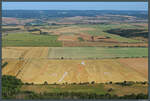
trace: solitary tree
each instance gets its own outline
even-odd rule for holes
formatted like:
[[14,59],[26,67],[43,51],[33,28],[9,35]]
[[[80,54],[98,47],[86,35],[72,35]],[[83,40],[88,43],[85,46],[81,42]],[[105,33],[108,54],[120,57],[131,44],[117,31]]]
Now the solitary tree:
[[61,59],[64,59],[62,56]]
[[109,91],[107,92],[110,92],[114,89],[111,88],[107,90]]
[[94,41],[94,36],[91,36],[91,40]]
[[109,84],[112,84],[112,81],[110,81]]
[[96,81],[92,81],[91,84],[94,84],[95,82]]
[[45,80],[44,85],[47,85],[49,83],[46,81]]

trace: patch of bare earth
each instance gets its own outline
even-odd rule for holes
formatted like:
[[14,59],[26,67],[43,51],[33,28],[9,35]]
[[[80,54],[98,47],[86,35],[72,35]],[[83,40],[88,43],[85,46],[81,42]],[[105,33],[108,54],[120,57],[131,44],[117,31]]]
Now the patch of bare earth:
[[78,34],[82,33],[82,31],[94,30],[94,28],[81,28],[77,26],[72,26],[70,27],[65,27],[53,30],[49,31],[50,32],[54,34],[55,35],[60,35],[64,33],[80,33]]
[[86,34],[82,33],[81,32],[80,37],[87,41],[91,41],[91,35]]
[[59,35],[58,41],[78,41],[78,36],[76,35],[61,35],[60,37]]

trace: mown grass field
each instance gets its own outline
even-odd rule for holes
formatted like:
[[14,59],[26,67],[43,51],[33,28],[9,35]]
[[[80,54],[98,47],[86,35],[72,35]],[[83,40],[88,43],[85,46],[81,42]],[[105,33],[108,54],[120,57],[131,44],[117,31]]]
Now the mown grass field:
[[119,48],[121,47],[115,48],[111,48],[93,47],[4,47],[6,48],[2,48],[2,57],[3,59],[16,58],[16,59],[20,58],[29,59],[27,58],[35,59],[39,59],[43,58],[48,59],[61,59],[63,56],[63,59],[97,59],[114,58],[126,58],[143,57],[147,57],[148,55],[148,48],[135,47],[131,47]]
[[94,93],[100,94],[104,94],[108,91],[105,91],[104,86],[103,84],[98,84],[92,85],[88,84],[90,85],[33,85],[33,86],[31,85],[27,86],[29,85],[25,85],[20,89],[24,91],[26,90],[31,91],[33,91],[37,93],[49,92],[53,93],[56,92],[54,93],[67,92],[79,92]]
[[2,37],[2,45],[3,47],[8,46],[6,47],[11,46],[30,46],[34,47],[39,46],[44,46],[57,47],[61,47],[62,45],[63,44],[59,41],[57,41],[57,36],[53,35],[36,35],[29,33],[12,33],[10,34],[9,34],[5,36]]
[[135,47],[125,48],[110,48],[94,47],[63,47],[59,48],[61,47],[57,47],[55,48],[49,48],[49,52],[48,57],[51,58],[62,58],[60,57],[71,59],[94,59],[99,58],[97,59],[110,58],[114,58],[121,57],[119,58],[123,57],[121,58],[128,57],[143,57],[148,56],[148,48],[139,48]]

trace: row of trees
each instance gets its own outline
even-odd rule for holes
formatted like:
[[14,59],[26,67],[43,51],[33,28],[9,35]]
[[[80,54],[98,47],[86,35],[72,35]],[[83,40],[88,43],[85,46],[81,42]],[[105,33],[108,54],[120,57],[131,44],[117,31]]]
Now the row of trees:
[[148,38],[148,30],[144,29],[125,29],[115,28],[117,29],[112,29],[105,31],[112,34],[116,34],[121,36],[129,38],[130,37],[141,37]]
[[2,32],[6,32],[11,31],[22,30],[19,28],[2,28]]
[[[126,57],[114,57],[110,58],[113,59],[126,58],[140,58],[138,57],[142,58],[145,58],[149,56],[134,56],[128,57],[130,56]],[[51,59],[59,59],[64,60],[62,59],[67,59],[71,60],[78,59],[80,60],[80,58],[71,58],[62,57],[58,58],[48,58]],[[85,59],[97,59],[95,60],[99,59],[103,59],[100,57],[101,58],[95,57],[96,58],[90,57],[86,57],[88,58],[82,58]]]
[[40,35],[47,35],[48,33],[49,32],[44,32],[39,29],[35,28],[36,29],[28,29],[27,27],[28,32],[34,32],[38,31]]
[[142,93],[135,95],[136,94],[123,95],[125,96],[112,95],[108,93],[104,94],[89,93],[87,92],[88,93],[84,92],[68,92],[52,93],[45,93],[47,92],[37,94],[37,93],[32,92],[28,91],[24,91],[26,92],[21,92],[27,96],[22,97],[24,98],[22,99],[147,99],[148,97],[148,95],[146,94],[142,94]]
[[[116,82],[112,82],[112,81],[104,83],[97,83],[94,81],[90,82],[82,82],[78,83],[74,82],[75,83],[70,83],[66,82],[61,84],[57,84],[56,82],[52,84],[49,85],[81,85],[94,84],[114,84],[124,86],[132,86],[134,84],[143,84],[144,85],[149,83],[147,81],[143,81],[137,82],[139,81],[133,82],[135,81],[130,81]],[[23,83],[26,85],[34,85],[34,83]],[[48,82],[46,81],[42,84],[44,85],[48,85]]]
[[[146,94],[142,94],[142,93],[135,95],[136,94],[132,94],[121,96],[114,95],[107,93],[105,94],[100,94],[84,92],[62,92],[50,93],[46,92],[42,93],[35,93],[31,91],[20,91],[20,89],[23,84],[21,80],[16,78],[15,76],[3,75],[2,78],[2,98],[5,99],[12,99],[17,98],[17,96],[21,94],[24,95],[18,98],[27,99],[147,99],[148,97],[148,95]],[[117,83],[109,82],[104,84],[116,84],[124,86],[130,86],[135,83],[145,84],[148,82],[135,82],[129,81],[126,81],[122,82],[115,82]],[[79,83],[79,85],[94,84],[96,83],[93,80],[91,83],[87,82],[81,83]],[[45,80],[44,85],[46,85],[49,83],[47,82]],[[76,85],[78,83],[72,83],[72,85]],[[108,93],[109,91],[110,92],[114,89],[109,89]],[[68,83],[66,83],[64,84],[68,85]],[[32,85],[34,84],[32,83],[31,83]],[[55,84],[57,85],[56,82]]]

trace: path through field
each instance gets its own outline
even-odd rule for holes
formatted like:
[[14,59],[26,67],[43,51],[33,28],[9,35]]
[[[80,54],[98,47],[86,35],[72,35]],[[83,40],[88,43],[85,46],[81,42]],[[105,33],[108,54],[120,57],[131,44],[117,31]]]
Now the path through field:
[[[147,56],[147,48],[115,48],[85,47],[78,47],[74,48],[70,47],[61,48],[57,47],[56,48],[42,47],[4,47],[6,48],[2,48],[2,53],[3,63],[5,62],[9,63],[2,69],[2,74],[5,75],[11,75],[15,76],[20,79],[24,82],[26,82],[38,84],[42,84],[46,81],[51,84],[56,83],[63,83],[67,82],[69,83],[92,82],[92,81],[99,82],[107,82],[111,81],[115,82],[122,81],[147,81],[148,79],[148,58],[134,58],[133,57],[140,56]],[[128,58],[110,59],[113,57],[121,57],[121,56],[125,57],[129,57],[132,56],[132,57],[132,58]],[[87,57],[92,57],[99,58],[101,59],[90,59]],[[57,57],[56,60],[52,58]],[[61,59],[61,57],[64,57],[65,59]],[[68,58],[73,58],[71,59],[67,59]]]
[[[122,81],[147,81],[148,79],[148,59],[146,58],[128,58],[124,59],[111,59],[91,60],[60,60],[34,59],[29,59],[21,61],[22,60],[3,60],[8,62],[8,66],[7,64],[6,67],[2,69],[2,74],[12,75],[16,76],[17,74],[17,78],[20,78],[23,82],[27,82],[31,83],[33,82],[36,84],[42,84],[46,81],[51,84],[56,83],[66,83],[64,82],[72,83],[77,82],[75,83],[86,82],[93,82],[91,81],[100,82],[106,82],[111,81],[115,82]],[[127,61],[133,61],[128,64],[124,63]],[[135,69],[134,65],[136,64],[138,65]],[[142,62],[139,61],[143,60],[142,61]],[[84,62],[84,64],[81,63]]]

